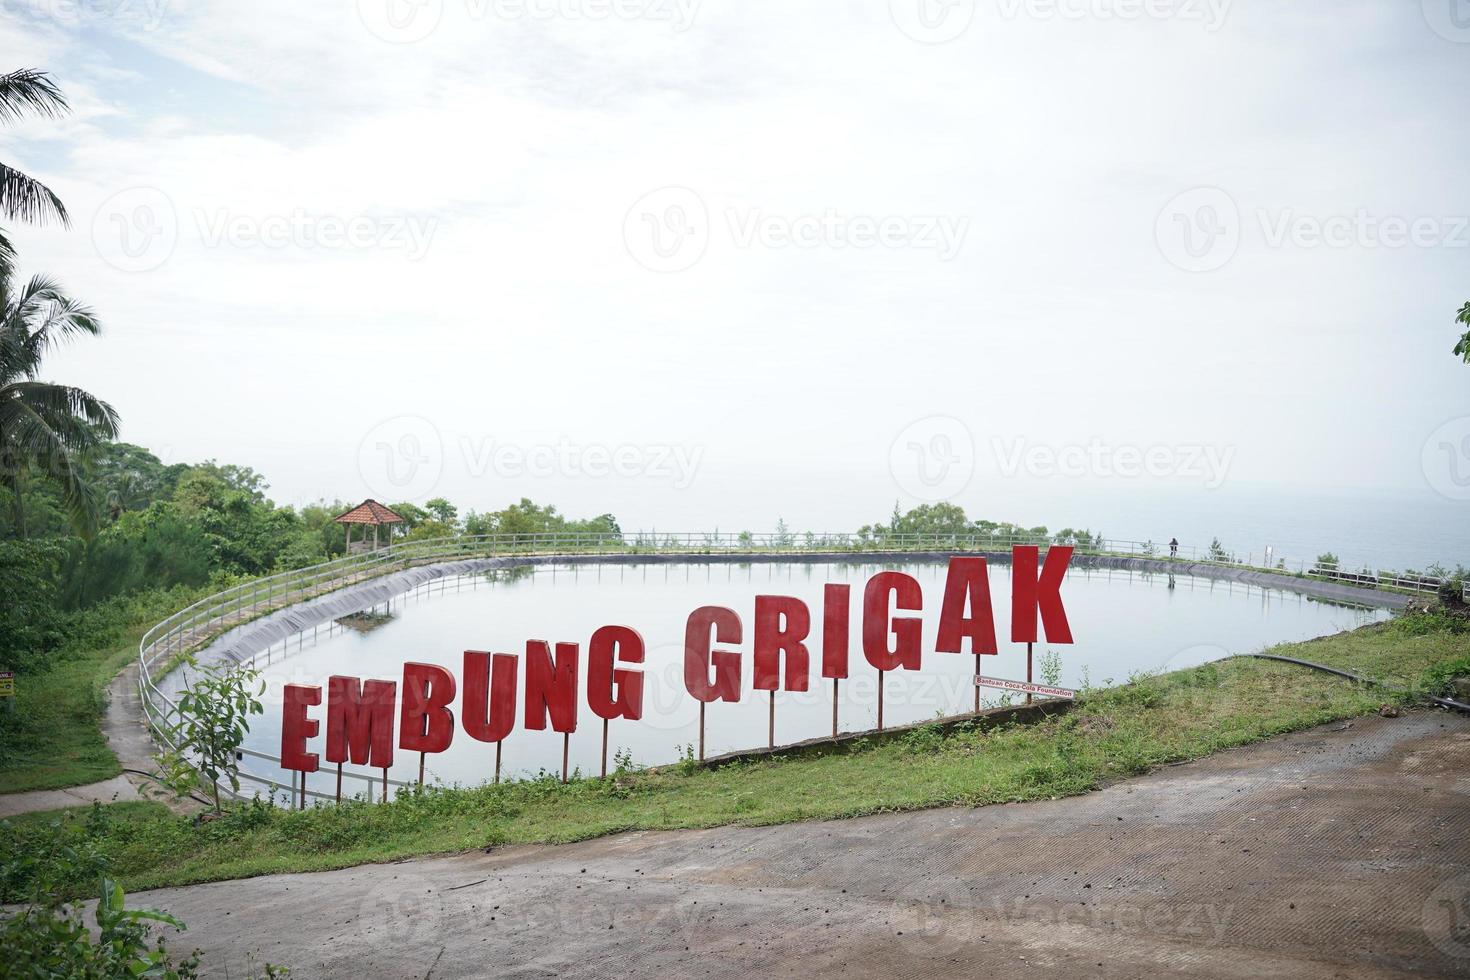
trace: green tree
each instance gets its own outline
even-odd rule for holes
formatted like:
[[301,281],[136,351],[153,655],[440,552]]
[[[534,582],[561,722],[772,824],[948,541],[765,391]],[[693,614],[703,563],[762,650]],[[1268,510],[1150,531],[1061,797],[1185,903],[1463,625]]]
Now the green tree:
[[60,642],[62,635],[62,620],[57,608],[56,585],[65,550],[54,543],[31,541],[0,541],[0,669],[32,671],[44,666],[47,656]]
[[451,502],[444,498],[440,497],[427,501],[423,508],[439,523],[453,527],[458,522],[458,510]]
[[82,336],[97,336],[102,329],[90,310],[67,297],[53,280],[39,275],[17,289],[8,269],[0,269],[0,483],[11,493],[16,534],[25,537],[24,484],[29,473],[39,470],[57,481],[69,513],[77,527],[88,526],[95,514],[94,498],[85,479],[80,457],[99,443],[116,435],[118,423],[116,411],[107,403],[78,387],[44,381],[39,378],[45,356],[64,342]]
[[220,781],[226,779],[236,791],[240,788],[237,753],[248,731],[248,717],[264,713],[259,697],[265,689],[259,671],[230,664],[212,664],[200,670],[194,680],[178,696],[170,712],[169,731],[175,750],[167,754],[164,761],[172,785],[182,790],[200,776],[209,781],[215,813],[221,812]]
[[1470,302],[1466,302],[1457,315],[1456,322],[1466,327],[1465,333],[1461,336],[1454,349],[1454,353],[1462,358],[1465,363],[1470,364]]

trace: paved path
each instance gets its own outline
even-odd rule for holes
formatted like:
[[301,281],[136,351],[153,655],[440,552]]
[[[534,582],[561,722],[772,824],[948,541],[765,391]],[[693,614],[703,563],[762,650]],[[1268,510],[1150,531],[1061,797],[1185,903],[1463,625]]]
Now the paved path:
[[88,805],[96,800],[105,803],[137,800],[141,798],[137,790],[127,777],[121,775],[111,779],[83,786],[54,790],[46,790],[0,795],[0,817],[9,817],[24,813],[50,810]]
[[1039,976],[1386,977],[1470,975],[1470,718],[1421,711],[1398,719],[1367,718],[1224,753],[1073,799],[975,809],[948,809],[779,827],[629,834],[561,847],[520,847],[426,861],[163,890],[129,900],[171,910],[190,925],[174,946],[202,946],[213,976],[239,976],[247,958],[289,965],[295,977],[814,977],[862,978]]

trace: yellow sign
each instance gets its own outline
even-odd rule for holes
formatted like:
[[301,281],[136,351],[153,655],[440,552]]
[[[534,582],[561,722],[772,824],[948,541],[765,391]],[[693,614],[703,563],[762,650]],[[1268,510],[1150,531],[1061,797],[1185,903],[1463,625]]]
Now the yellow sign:
[[14,672],[0,672],[0,697],[15,697],[15,676]]

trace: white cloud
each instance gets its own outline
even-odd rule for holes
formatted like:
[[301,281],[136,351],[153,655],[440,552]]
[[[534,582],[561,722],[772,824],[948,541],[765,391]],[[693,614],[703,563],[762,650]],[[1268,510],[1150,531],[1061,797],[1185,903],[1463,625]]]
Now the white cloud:
[[[1418,481],[1418,439],[1463,405],[1463,377],[1447,354],[1451,314],[1462,300],[1464,252],[1271,249],[1249,225],[1257,209],[1470,215],[1463,178],[1465,89],[1447,84],[1468,51],[1433,34],[1414,11],[1358,1],[1325,9],[1234,3],[1218,32],[1185,22],[1007,19],[985,4],[968,31],[944,45],[915,44],[895,26],[886,6],[703,2],[687,31],[653,20],[580,21],[490,16],[483,4],[446,0],[438,29],[416,44],[384,43],[347,5],[170,3],[155,30],[128,21],[75,28],[31,19],[0,25],[4,60],[54,69],[80,110],[71,120],[8,131],[5,151],[56,185],[78,218],[72,231],[21,229],[27,264],[51,270],[104,313],[111,337],[68,352],[56,368],[114,399],[133,439],[258,465],[287,499],[354,491],[357,441],[384,417],[425,415],[451,435],[530,442],[700,444],[704,477],[681,493],[584,481],[488,482],[447,467],[453,494],[481,508],[524,493],[578,510],[618,509],[632,527],[678,512],[689,525],[773,522],[768,485],[789,477],[815,498],[836,498],[835,526],[885,510],[896,490],[885,466],[894,433],[931,414],[962,418],[986,445],[994,435],[1051,443],[1235,445],[1232,479],[1408,485]],[[728,215],[755,210],[790,223],[831,212],[864,219],[949,217],[969,224],[952,261],[915,248],[742,248]],[[1196,185],[1226,188],[1248,219],[1239,254],[1219,272],[1191,275],[1171,266],[1155,244],[1155,217],[1170,198]],[[669,184],[695,190],[711,216],[704,256],[688,271],[660,276],[634,262],[622,233],[630,206]],[[157,268],[131,274],[109,266],[92,242],[97,209],[132,187],[161,190],[176,222],[177,243]],[[423,257],[396,248],[258,244],[261,229],[433,222]],[[1386,376],[1405,380],[1384,405],[1359,398]],[[1355,430],[1356,442],[1324,447],[1323,427]]]

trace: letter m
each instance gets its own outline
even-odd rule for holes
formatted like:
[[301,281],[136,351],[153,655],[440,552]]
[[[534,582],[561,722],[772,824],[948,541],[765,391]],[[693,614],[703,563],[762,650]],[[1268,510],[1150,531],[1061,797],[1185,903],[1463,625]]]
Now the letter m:
[[327,737],[326,756],[329,762],[368,766],[379,769],[391,768],[393,762],[395,711],[397,684],[391,681],[370,680],[363,684],[357,677],[331,676],[328,685]]

